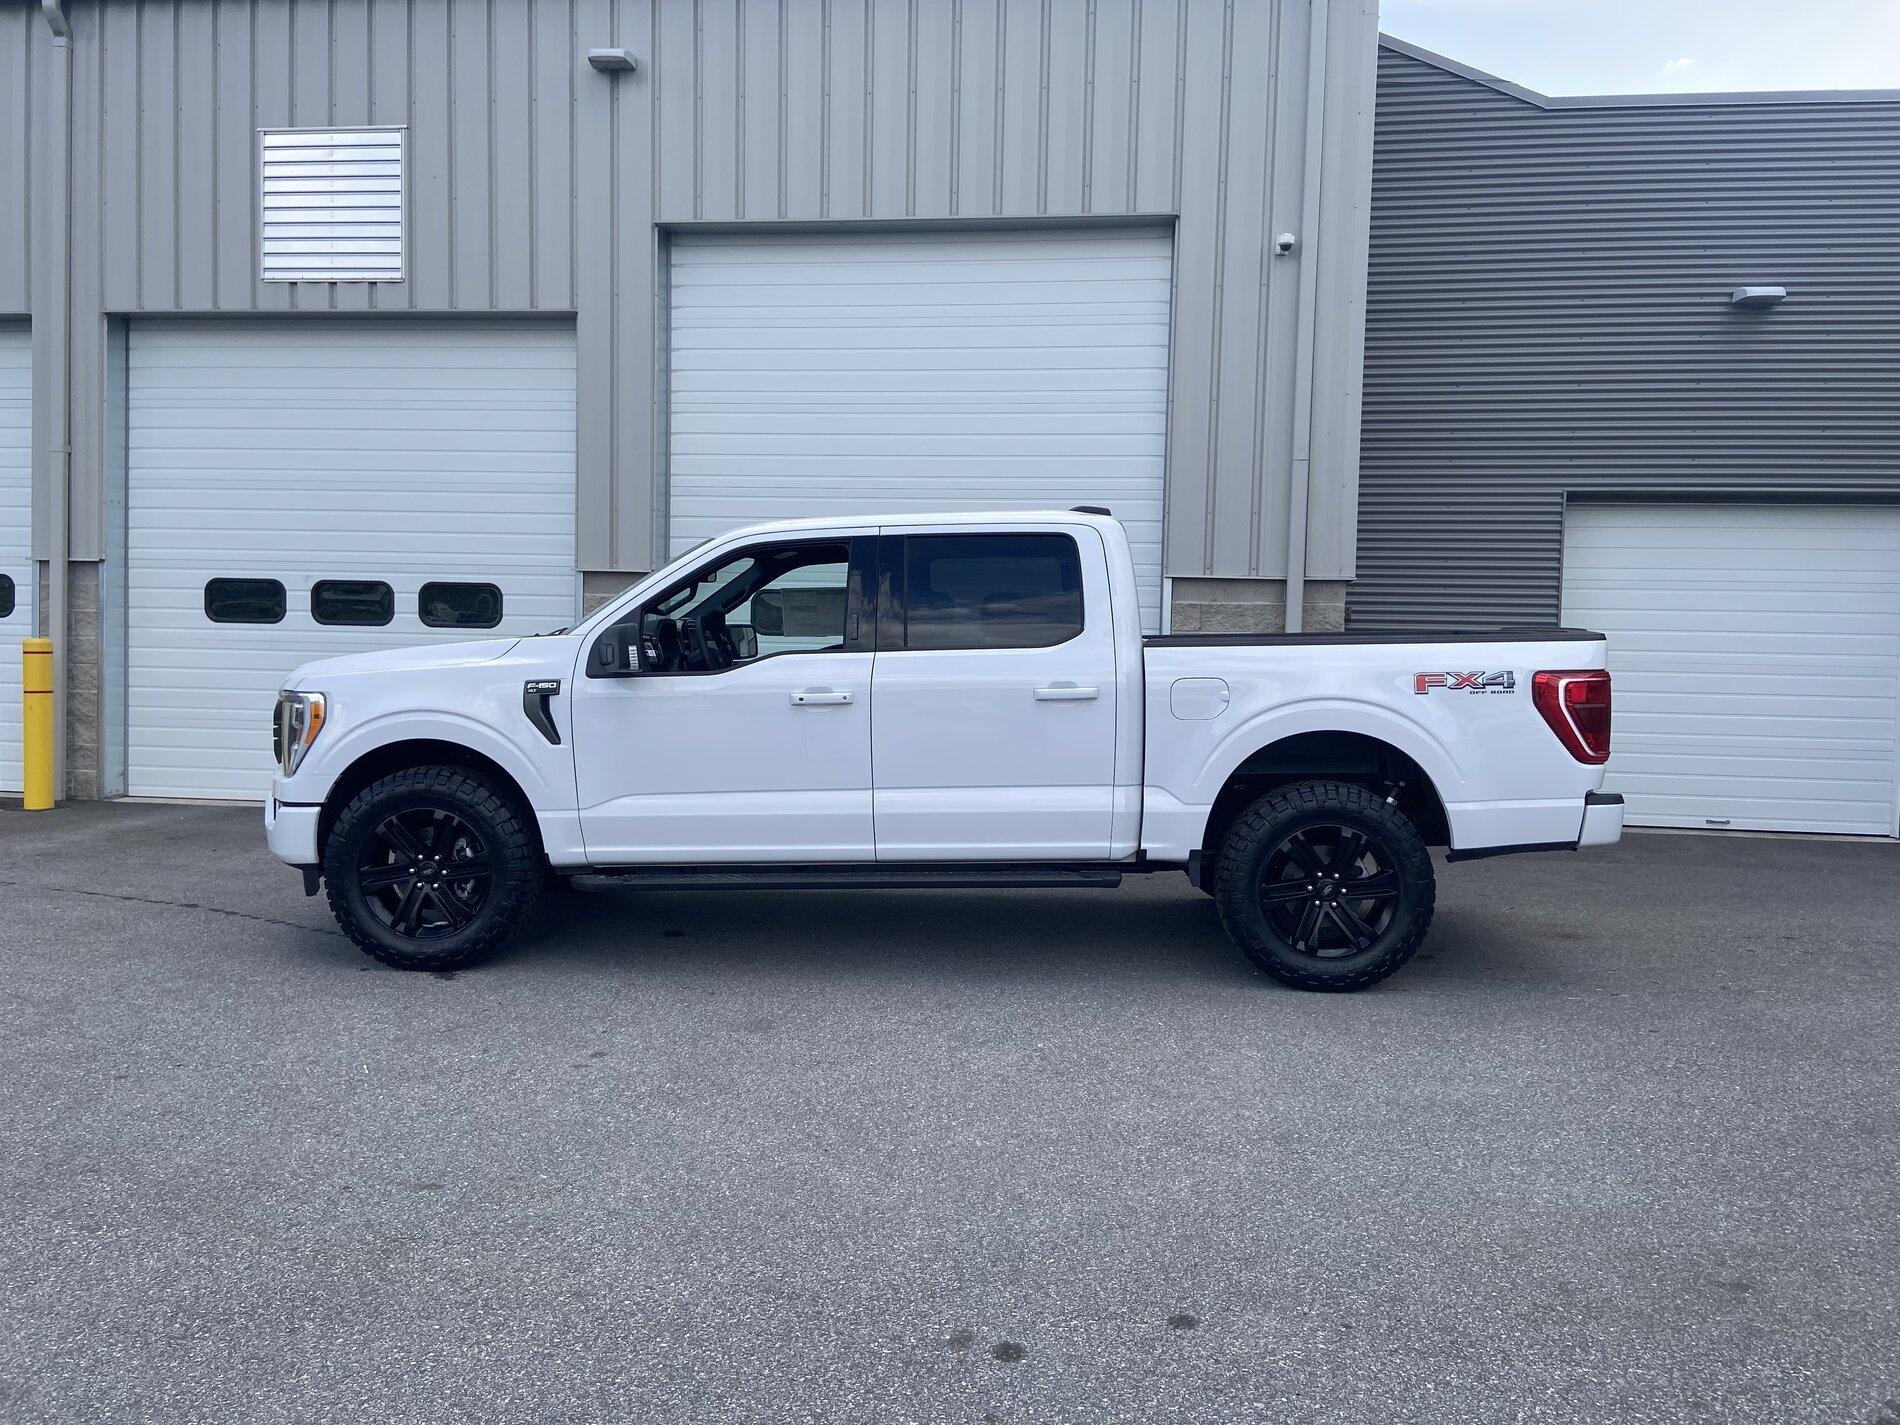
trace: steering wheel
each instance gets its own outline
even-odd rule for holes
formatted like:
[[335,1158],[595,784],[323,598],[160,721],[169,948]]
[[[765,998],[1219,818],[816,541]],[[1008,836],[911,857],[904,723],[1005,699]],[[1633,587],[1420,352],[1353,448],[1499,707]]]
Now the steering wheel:
[[660,618],[655,620],[652,633],[646,638],[643,652],[651,667],[656,671],[670,671],[679,667],[682,651],[681,636],[677,625],[672,619]]
[[679,620],[678,629],[685,648],[684,665],[706,671],[712,671],[718,666],[712,660],[705,631],[700,618],[689,617]]

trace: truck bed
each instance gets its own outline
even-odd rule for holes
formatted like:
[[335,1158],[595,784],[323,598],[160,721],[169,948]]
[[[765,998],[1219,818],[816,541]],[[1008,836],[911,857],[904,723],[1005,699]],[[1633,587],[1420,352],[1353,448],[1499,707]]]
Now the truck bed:
[[1603,634],[1583,629],[1544,627],[1516,629],[1426,629],[1290,634],[1176,634],[1143,639],[1146,704],[1142,842],[1151,855],[1165,858],[1193,851],[1221,787],[1260,750],[1300,738],[1298,758],[1376,759],[1398,752],[1416,769],[1405,780],[1428,785],[1443,813],[1453,851],[1578,842],[1588,795],[1601,788],[1603,768],[1574,759],[1533,703],[1536,672],[1604,669],[1608,648]]

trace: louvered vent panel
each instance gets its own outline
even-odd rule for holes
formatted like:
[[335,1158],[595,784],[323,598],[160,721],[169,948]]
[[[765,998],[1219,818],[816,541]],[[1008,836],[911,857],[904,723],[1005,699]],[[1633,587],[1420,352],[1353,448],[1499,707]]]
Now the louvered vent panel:
[[387,128],[266,130],[261,133],[261,276],[268,281],[402,281],[404,276],[404,130]]

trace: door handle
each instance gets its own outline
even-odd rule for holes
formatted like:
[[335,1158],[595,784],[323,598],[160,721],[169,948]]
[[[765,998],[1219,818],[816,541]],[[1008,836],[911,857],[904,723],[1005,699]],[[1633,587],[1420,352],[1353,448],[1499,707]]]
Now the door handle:
[[1036,701],[1053,702],[1095,700],[1099,695],[1099,689],[1094,686],[1080,686],[1067,683],[1035,688],[1033,695]]
[[790,694],[790,702],[795,706],[828,706],[850,704],[853,700],[853,694],[849,691],[836,691],[825,689],[810,689]]

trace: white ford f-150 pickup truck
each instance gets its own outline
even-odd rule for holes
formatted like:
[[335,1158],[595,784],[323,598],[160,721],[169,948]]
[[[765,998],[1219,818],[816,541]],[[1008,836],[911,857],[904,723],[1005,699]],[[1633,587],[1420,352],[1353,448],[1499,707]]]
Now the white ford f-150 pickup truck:
[[1129,873],[1175,870],[1215,898],[1228,933],[1261,970],[1291,985],[1318,990],[1362,989],[1393,972],[1417,950],[1434,912],[1433,844],[1451,858],[1609,844],[1621,836],[1622,799],[1599,791],[1609,747],[1610,690],[1602,635],[1559,628],[1489,633],[1145,636],[1126,532],[1105,510],[1063,512],[809,520],[738,529],[673,561],[565,632],[333,658],[297,668],[280,695],[273,727],[280,770],[265,814],[270,844],[367,953],[394,966],[439,969],[465,963],[508,939],[550,881],[601,887],[1110,887]]

